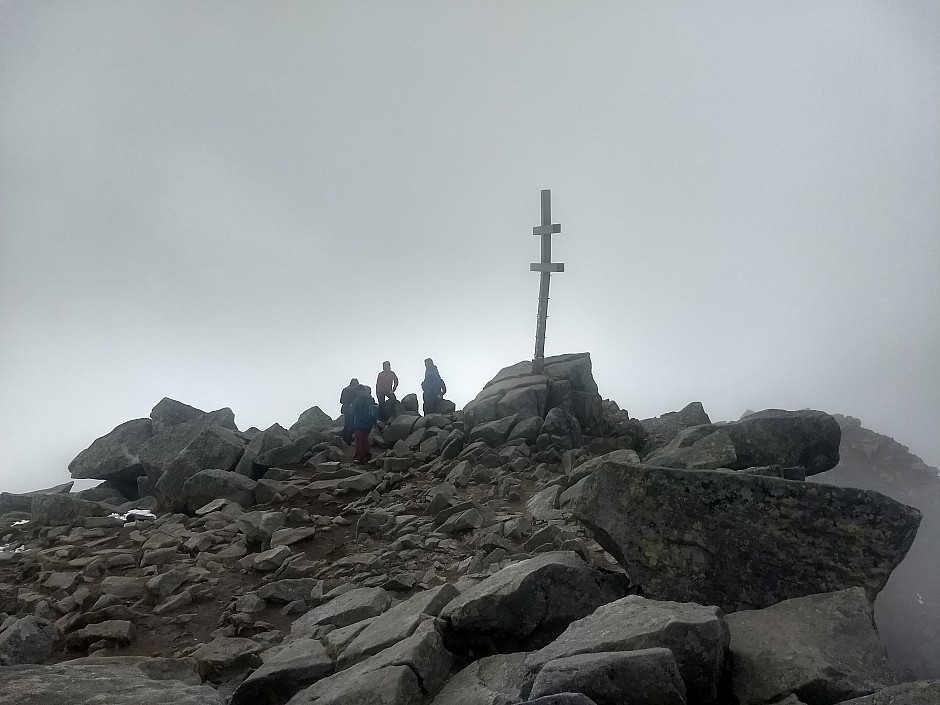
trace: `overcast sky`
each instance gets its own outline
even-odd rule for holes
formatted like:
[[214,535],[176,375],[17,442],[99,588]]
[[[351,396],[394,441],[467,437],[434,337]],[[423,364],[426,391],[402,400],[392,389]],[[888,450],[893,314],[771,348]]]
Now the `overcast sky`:
[[387,358],[407,391],[419,392],[425,356],[434,357],[459,407],[502,367],[532,357],[538,280],[528,264],[538,259],[539,190],[553,189],[554,255],[567,269],[553,278],[546,353],[591,351],[600,392],[642,419],[700,400],[713,420],[736,419],[747,409],[808,407],[858,416],[866,426],[899,439],[933,466],[940,460],[940,2],[190,2],[0,1],[0,490],[22,491],[67,481],[70,458],[119,423],[143,416],[165,395],[207,410],[229,405],[240,427],[289,425],[312,404],[338,415],[338,393],[353,375],[370,384]]

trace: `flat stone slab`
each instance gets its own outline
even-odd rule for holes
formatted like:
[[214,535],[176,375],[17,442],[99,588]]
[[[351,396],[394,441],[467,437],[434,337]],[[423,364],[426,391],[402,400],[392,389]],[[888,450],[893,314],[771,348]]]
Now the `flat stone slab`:
[[324,604],[314,608],[297,619],[291,626],[292,637],[312,636],[318,626],[329,624],[337,628],[344,627],[367,618],[376,617],[387,609],[392,598],[383,588],[357,588],[344,593]]

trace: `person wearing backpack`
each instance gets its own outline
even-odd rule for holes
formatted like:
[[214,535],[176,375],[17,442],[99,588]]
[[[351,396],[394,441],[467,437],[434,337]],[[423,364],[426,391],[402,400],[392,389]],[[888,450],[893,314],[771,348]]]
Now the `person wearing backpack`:
[[362,463],[367,462],[371,459],[371,449],[368,435],[378,419],[378,406],[372,396],[370,388],[361,384],[350,406],[352,421],[355,448],[354,461]]
[[422,383],[424,410],[425,415],[436,412],[443,397],[446,392],[446,385],[439,372],[437,367],[431,358],[426,358],[424,362],[426,369],[424,381]]
[[352,378],[349,385],[343,389],[340,396],[341,412],[344,418],[344,428],[342,438],[347,445],[351,445],[353,438],[353,433],[352,416],[350,407],[357,394],[360,384],[357,378]]

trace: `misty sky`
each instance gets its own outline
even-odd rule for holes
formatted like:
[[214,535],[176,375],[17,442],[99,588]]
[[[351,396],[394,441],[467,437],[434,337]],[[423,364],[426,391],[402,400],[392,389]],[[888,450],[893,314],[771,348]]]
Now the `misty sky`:
[[372,385],[384,359],[390,359],[405,392],[418,391],[426,355],[435,358],[459,407],[502,367],[532,357],[538,278],[527,266],[538,258],[539,190],[553,189],[554,255],[567,271],[553,278],[546,354],[591,351],[600,392],[642,419],[700,400],[713,420],[736,419],[746,409],[809,407],[858,416],[867,427],[895,437],[934,466],[940,460],[940,2],[190,2],[0,1],[0,490],[23,491],[66,481],[70,458],[121,422],[144,416],[165,395],[207,410],[230,405],[241,428],[289,424],[314,403],[338,415],[338,393],[353,375]]

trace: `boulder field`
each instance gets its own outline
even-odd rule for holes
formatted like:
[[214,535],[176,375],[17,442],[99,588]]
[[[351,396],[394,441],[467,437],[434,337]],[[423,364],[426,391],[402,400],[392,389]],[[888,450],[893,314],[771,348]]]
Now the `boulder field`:
[[836,419],[820,411],[765,410],[731,423],[713,423],[698,402],[655,419],[638,420],[598,394],[588,353],[547,358],[543,376],[521,363],[501,370],[463,411],[421,416],[404,398],[390,421],[373,431],[375,460],[358,466],[340,438],[343,423],[312,406],[292,425],[239,431],[230,409],[207,412],[164,398],[147,418],[126,422],[95,441],[68,466],[74,478],[103,479],[100,486],[73,494],[70,483],[27,494],[0,493],[0,703],[122,705],[155,702],[216,705],[553,705],[836,705],[937,705],[940,681],[900,682],[874,624],[872,604],[915,539],[921,512],[876,492],[803,481],[838,465],[841,431]]

